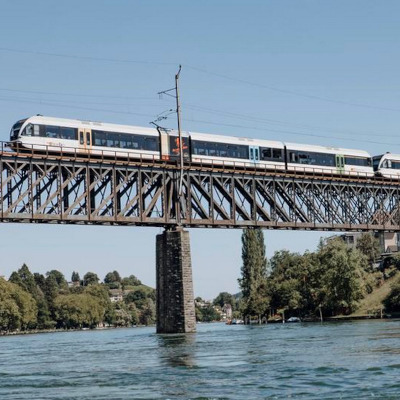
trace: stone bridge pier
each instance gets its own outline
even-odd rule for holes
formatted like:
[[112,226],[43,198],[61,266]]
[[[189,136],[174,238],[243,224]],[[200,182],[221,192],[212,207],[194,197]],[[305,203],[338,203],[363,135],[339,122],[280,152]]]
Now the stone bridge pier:
[[162,234],[157,235],[156,240],[156,295],[157,317],[157,333],[190,333],[196,331],[196,325],[193,286],[191,261],[190,242],[189,232],[178,227],[170,230],[166,229]]

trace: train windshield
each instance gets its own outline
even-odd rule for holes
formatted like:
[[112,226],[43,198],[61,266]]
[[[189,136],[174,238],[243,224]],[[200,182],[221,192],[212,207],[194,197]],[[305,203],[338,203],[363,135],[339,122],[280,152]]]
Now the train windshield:
[[10,134],[10,138],[11,140],[15,140],[17,139],[21,128],[23,124],[26,120],[26,118],[15,123],[11,129]]
[[383,156],[384,155],[381,155],[373,157],[373,167],[374,171],[377,171],[379,167],[380,162]]

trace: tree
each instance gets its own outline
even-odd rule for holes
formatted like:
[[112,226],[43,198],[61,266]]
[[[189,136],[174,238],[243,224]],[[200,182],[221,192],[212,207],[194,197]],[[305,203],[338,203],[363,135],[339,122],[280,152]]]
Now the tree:
[[78,272],[74,271],[73,272],[71,277],[71,281],[74,283],[80,282],[80,276]]
[[370,233],[364,233],[358,238],[357,242],[356,247],[362,254],[366,256],[370,269],[380,254],[380,248],[379,241]]
[[68,284],[64,276],[60,271],[56,270],[52,270],[46,273],[47,278],[52,277],[50,276],[54,277],[54,279],[56,283],[59,290],[68,290]]
[[319,255],[324,271],[321,277],[321,281],[320,296],[322,305],[330,312],[334,315],[340,313],[348,313],[353,311],[357,302],[364,297],[363,277],[365,273],[363,269],[366,259],[357,249],[348,248],[344,242],[339,238],[328,241],[319,251]]
[[226,292],[222,292],[213,300],[213,304],[216,305],[220,306],[222,309],[225,304],[230,304],[232,307],[232,311],[236,310],[236,300],[234,296],[233,295]]
[[238,281],[243,294],[243,313],[246,318],[252,315],[260,316],[264,314],[268,305],[268,300],[266,296],[266,262],[264,238],[262,230],[258,229],[244,229],[242,235],[242,258],[243,264],[241,268],[241,277]]
[[99,280],[98,275],[92,272],[89,272],[85,274],[83,278],[83,285],[86,286],[93,284],[98,284]]
[[215,310],[214,306],[210,305],[207,306],[201,309],[201,315],[199,312],[198,317],[202,316],[200,321],[205,322],[209,322],[218,321],[221,319],[221,315]]
[[400,279],[398,279],[392,286],[390,292],[384,300],[383,303],[387,312],[400,312]]
[[14,331],[19,329],[24,330],[35,327],[37,323],[37,308],[36,303],[32,295],[24,290],[18,285],[0,278],[0,331]]
[[33,296],[37,295],[38,289],[37,290],[37,285],[35,281],[34,276],[30,271],[27,265],[23,264],[22,266],[17,272],[13,272],[10,277],[9,281],[18,285],[27,292],[33,295]]
[[51,319],[47,302],[43,291],[45,287],[45,277],[41,274],[36,273],[32,274],[26,264],[24,264],[17,272],[13,272],[10,278],[10,282],[13,282],[32,295],[36,303],[37,317],[36,315],[37,324],[37,328],[41,329],[45,329],[50,328],[54,325]]
[[140,312],[139,320],[142,325],[151,325],[155,323],[156,314],[156,310],[155,305],[152,299],[151,298],[147,298],[144,303]]
[[122,282],[122,286],[125,288],[128,286],[137,286],[142,285],[141,281],[135,276],[133,275],[131,275],[128,277],[123,278],[121,282]]
[[66,329],[75,328],[81,328],[86,327],[93,328],[103,320],[104,312],[104,308],[98,299],[88,294],[82,293],[84,294],[79,294],[59,295],[55,301],[55,313],[58,327],[68,328]]
[[117,283],[121,282],[121,278],[118,272],[114,270],[115,271],[107,273],[104,279],[104,283],[108,284],[113,283]]
[[147,303],[147,299],[151,299],[154,303],[155,301],[155,291],[154,289],[144,285],[141,285],[136,287],[125,296],[124,300],[126,304],[133,303],[135,304],[138,309],[142,309],[145,305]]

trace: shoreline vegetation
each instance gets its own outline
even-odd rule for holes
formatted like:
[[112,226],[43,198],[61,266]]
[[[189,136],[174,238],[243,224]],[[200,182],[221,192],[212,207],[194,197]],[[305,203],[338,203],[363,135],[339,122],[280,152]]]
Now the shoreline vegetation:
[[[320,242],[316,252],[292,253],[286,250],[277,251],[270,260],[266,259],[263,233],[261,229],[244,229],[242,237],[242,262],[241,276],[238,280],[241,292],[234,295],[223,291],[212,301],[205,301],[198,296],[195,300],[196,322],[243,320],[245,324],[283,322],[290,319],[305,322],[332,321],[400,317],[400,254],[393,255],[379,264],[374,261],[379,257],[378,243],[371,234],[363,234],[355,246],[350,247],[339,237],[332,237]],[[51,270],[45,274],[33,273],[25,265],[11,274],[8,280],[0,277],[0,335],[84,330],[154,325],[156,320],[156,290],[144,284],[133,275],[122,278],[117,271],[108,272],[102,282],[94,272],[88,272],[81,278],[77,272],[73,272],[70,283],[59,270]]]
[[243,319],[244,323],[284,321],[291,319],[305,321],[319,320],[320,321],[354,319],[400,315],[400,253],[395,254],[382,258],[378,240],[370,233],[363,233],[353,245],[349,245],[339,236],[333,236],[320,241],[316,251],[312,252],[307,251],[303,254],[295,253],[286,250],[276,251],[271,260],[266,259],[263,231],[258,228],[249,228],[242,231],[242,266],[239,281],[241,293],[235,296],[236,302],[232,302],[232,319]]
[[122,278],[117,271],[108,272],[102,283],[95,273],[88,271],[81,280],[78,273],[74,272],[69,283],[60,271],[52,270],[43,275],[38,273],[32,273],[25,263],[19,270],[12,273],[8,280],[0,277],[0,333],[29,332],[89,329],[111,327],[125,327],[137,325],[151,325],[155,323],[155,289],[142,284],[134,275]]

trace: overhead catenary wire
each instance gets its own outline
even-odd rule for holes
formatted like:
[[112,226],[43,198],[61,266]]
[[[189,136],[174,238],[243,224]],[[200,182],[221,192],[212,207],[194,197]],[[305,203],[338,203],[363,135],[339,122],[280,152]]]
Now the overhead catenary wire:
[[[383,111],[400,112],[400,109],[367,104],[320,96],[303,92],[299,92],[287,89],[284,89],[270,85],[265,84],[258,82],[254,82],[244,79],[231,76],[201,68],[192,65],[181,63],[184,67],[188,69],[224,79],[252,86],[286,94],[310,99],[355,107],[379,110]],[[154,65],[175,66],[179,63],[171,62],[152,61],[144,60],[122,59],[103,57],[88,56],[49,52],[1,47],[0,46],[0,51],[27,54],[34,54],[44,56],[64,58],[79,59],[93,61],[140,64],[147,65]]]
[[[310,129],[328,132],[350,134],[354,136],[371,137],[377,137],[377,133],[357,132],[351,130],[335,129],[305,124],[290,122],[235,112],[231,112],[192,104],[184,103],[184,107],[187,109],[224,116],[231,118],[253,122],[258,122],[276,125],[284,125],[291,126],[302,129]],[[34,90],[27,90],[4,88],[0,88],[0,91],[3,91],[13,93],[24,93],[46,95],[50,95],[95,98],[113,98],[125,100],[155,100],[155,98],[147,97],[134,97],[81,94],[58,92],[54,91],[50,92]],[[28,98],[22,98],[21,101],[36,101],[42,104],[53,102],[56,103],[62,103],[66,105],[69,101],[64,99],[60,100],[56,99]],[[100,105],[112,105],[124,107],[128,107],[132,104],[124,103],[86,102],[79,101],[80,103]],[[386,138],[398,138],[398,135],[390,135],[380,133],[379,136]],[[20,100],[17,98],[10,98],[11,101]],[[114,112],[114,110],[109,110],[106,112]],[[78,108],[75,104],[73,108]]]

